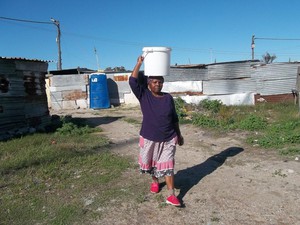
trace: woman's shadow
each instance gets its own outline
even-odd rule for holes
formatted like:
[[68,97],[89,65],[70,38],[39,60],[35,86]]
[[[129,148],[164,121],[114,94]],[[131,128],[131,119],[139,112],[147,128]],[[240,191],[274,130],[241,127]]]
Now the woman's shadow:
[[205,161],[204,162],[194,166],[178,171],[175,175],[175,185],[176,189],[180,189],[180,193],[179,193],[178,197],[182,202],[182,200],[187,193],[191,188],[199,183],[201,179],[210,174],[213,172],[225,162],[228,157],[232,157],[242,152],[245,149],[238,147],[230,147],[219,153],[210,157]]

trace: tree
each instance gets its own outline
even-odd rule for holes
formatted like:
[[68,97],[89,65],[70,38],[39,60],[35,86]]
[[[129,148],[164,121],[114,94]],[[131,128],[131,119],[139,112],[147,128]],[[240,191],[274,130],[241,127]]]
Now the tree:
[[106,72],[110,72],[113,71],[111,67],[107,67],[105,70]]
[[274,54],[271,56],[267,51],[266,54],[262,56],[263,58],[263,60],[261,60],[267,64],[271,63],[277,58],[275,54]]
[[119,66],[121,67],[113,67],[115,68],[108,67],[104,70],[107,72],[126,72],[126,70],[124,66]]

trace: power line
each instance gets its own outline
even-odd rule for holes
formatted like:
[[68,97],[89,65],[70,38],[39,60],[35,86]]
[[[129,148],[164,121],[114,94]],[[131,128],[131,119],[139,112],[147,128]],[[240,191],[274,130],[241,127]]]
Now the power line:
[[255,35],[252,35],[251,50],[252,48],[252,60],[254,60],[254,55],[255,41],[256,39],[263,40],[268,40],[283,41],[299,41],[300,39],[300,38],[276,38],[270,37],[272,38],[266,37],[255,37]]
[[0,17],[0,19],[15,21],[22,22],[34,23],[49,24],[54,24],[51,22],[41,21],[27,20],[23,19],[19,19],[4,17]]
[[59,21],[52,18],[51,19],[52,22],[40,21],[30,20],[20,19],[5,17],[0,17],[0,19],[8,20],[12,21],[23,22],[30,23],[47,24],[54,24],[57,28],[57,32],[58,32],[56,41],[58,45],[58,59],[57,68],[58,70],[62,70],[62,66],[61,51],[60,38],[61,34],[60,25]]
[[[146,44],[148,43],[135,42],[129,41],[119,40],[108,38],[92,36],[69,32],[63,32],[63,34],[68,35],[76,36],[78,37],[92,39],[96,39],[108,42],[110,42],[123,45],[142,46],[148,45]],[[212,50],[208,49],[190,48],[174,46],[173,49],[174,50],[192,52],[199,52],[206,53],[211,51]],[[37,21],[31,20],[19,19],[4,17],[0,17],[0,19],[10,20],[15,21],[22,22],[35,23],[53,24],[57,25],[54,20],[53,22],[49,22]],[[216,54],[234,54],[238,55],[240,54],[245,55],[249,53],[244,52],[226,51],[214,50],[212,51]],[[260,38],[256,38],[254,39],[258,39]]]
[[299,41],[300,39],[300,38],[270,38],[258,37],[254,37],[254,39],[267,40],[280,40],[295,41]]
[[[58,68],[61,69],[61,57],[60,40],[60,36],[61,34],[59,21],[55,20],[51,18],[52,22],[40,21],[13,18],[5,17],[0,16],[0,19],[13,21],[30,23],[45,24],[55,24],[58,30],[58,39],[57,37],[58,47],[59,57],[58,64]],[[191,52],[205,53],[209,52],[213,52],[214,54],[231,55],[247,55],[250,53],[235,51],[230,51],[214,50],[210,49],[190,48],[176,46],[172,46],[173,50]],[[122,45],[143,46],[148,45],[145,43],[128,41],[112,39],[111,38],[107,38],[85,35],[69,32],[62,32],[64,33],[62,34],[75,36],[83,38],[102,40],[103,41],[110,42]],[[300,39],[300,38],[285,38],[255,37],[253,34],[252,39],[252,46],[251,44],[252,52],[252,59],[254,59],[254,52],[255,42],[254,44],[255,39],[263,40],[286,41],[299,41]]]

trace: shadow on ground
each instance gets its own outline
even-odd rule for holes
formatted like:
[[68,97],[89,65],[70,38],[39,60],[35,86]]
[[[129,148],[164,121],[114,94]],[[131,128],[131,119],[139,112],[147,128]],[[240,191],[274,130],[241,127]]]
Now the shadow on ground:
[[107,116],[103,117],[95,117],[83,118],[85,119],[85,123],[92,127],[96,127],[104,124],[108,124],[118,120],[124,118],[123,116]]
[[242,152],[245,149],[238,147],[230,147],[219,153],[210,157],[205,161],[204,162],[194,166],[178,171],[175,175],[175,187],[180,190],[180,194],[179,192],[178,198],[182,200],[189,190],[194,186],[198,184],[201,180],[201,179],[215,171],[218,167],[222,166],[228,157],[233,157]]

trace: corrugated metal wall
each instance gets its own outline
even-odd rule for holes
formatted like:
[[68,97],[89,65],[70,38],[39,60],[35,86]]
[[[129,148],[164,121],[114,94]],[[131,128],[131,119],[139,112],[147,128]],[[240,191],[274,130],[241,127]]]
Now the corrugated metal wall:
[[252,78],[256,81],[256,93],[263,95],[275,95],[291,93],[291,90],[295,88],[296,86],[297,70],[300,65],[300,63],[274,63],[270,64],[265,64],[251,67],[252,74]]
[[236,79],[247,78],[251,78],[251,72],[250,68],[253,63],[252,61],[241,61],[239,62],[213,64],[207,65],[208,70],[207,80],[213,80]]
[[190,68],[176,68],[172,67],[174,68],[170,68],[170,74],[169,76],[165,76],[165,82],[184,81],[199,81],[206,80],[208,75],[208,69],[206,68],[194,68],[196,69]]
[[50,123],[50,119],[47,102],[47,98],[45,90],[45,74],[49,65],[45,62],[35,60],[35,61],[21,59],[12,59],[0,58],[0,116],[0,140],[9,138],[17,134],[32,132],[38,129],[42,129]]
[[[265,64],[257,61],[243,61],[212,64],[206,65],[205,68],[192,69],[188,68],[171,68],[171,75],[164,80],[171,83],[174,81],[180,80],[184,83],[190,80],[203,80],[203,86],[201,91],[200,87],[198,92],[202,91],[202,95],[198,97],[203,99],[203,96],[218,96],[219,94],[221,100],[226,95],[249,93],[253,93],[267,99],[272,102],[281,101],[284,99],[292,100],[292,91],[296,86],[297,69],[300,65],[300,63],[279,63]],[[195,91],[192,87],[189,91]]]
[[[291,89],[295,88],[297,73],[297,69],[300,65],[300,63],[280,63],[264,64],[257,60],[253,61],[242,61],[202,65],[197,68],[193,67],[171,67],[169,76],[165,76],[165,82],[163,91],[169,92],[175,96],[179,96],[189,100],[190,103],[197,103],[205,98],[212,99],[219,99],[226,104],[254,104],[257,99],[261,97],[273,102],[280,101],[293,98]],[[76,74],[71,76],[65,75],[54,75],[51,79],[50,85],[51,91],[51,105],[54,110],[73,108],[83,108],[88,107],[88,100],[89,96],[87,82],[85,75],[80,74]],[[127,104],[139,104],[131,92],[128,82],[128,79],[131,73],[129,72],[124,72],[120,73],[106,73],[110,100],[112,105]],[[79,105],[80,101],[85,101],[84,104]]]

